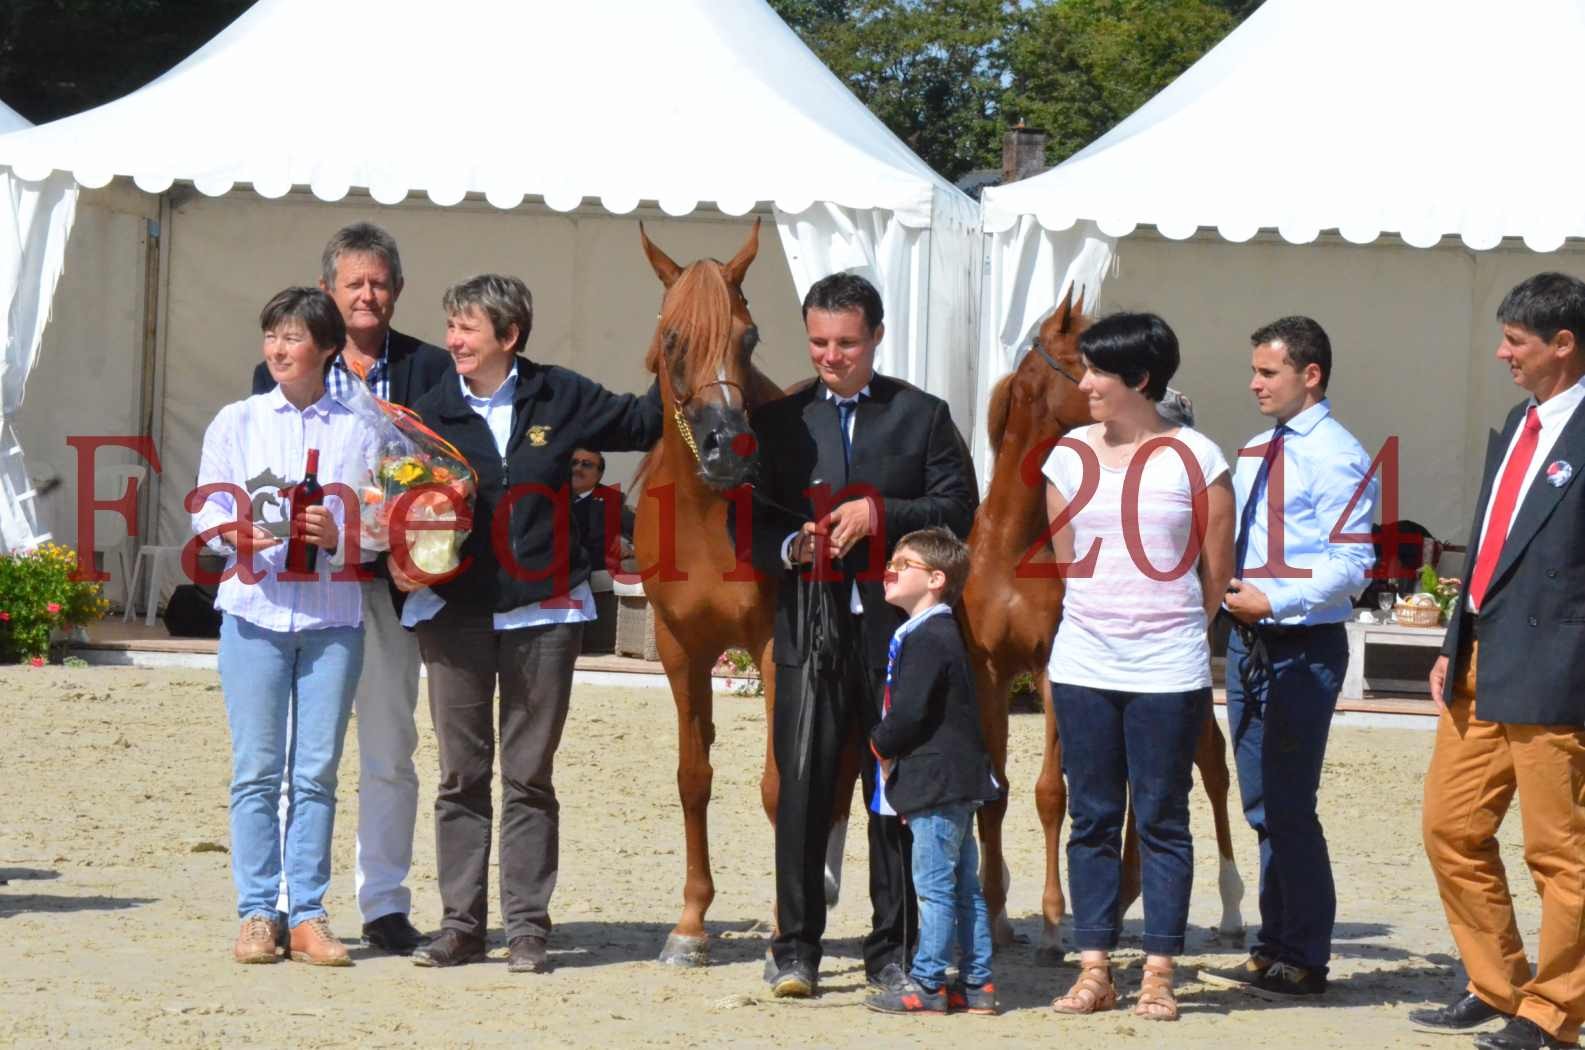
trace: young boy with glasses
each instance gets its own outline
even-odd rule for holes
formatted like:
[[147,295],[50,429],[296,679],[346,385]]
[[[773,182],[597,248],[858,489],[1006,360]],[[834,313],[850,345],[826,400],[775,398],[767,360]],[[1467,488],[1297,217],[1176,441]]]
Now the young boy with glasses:
[[[981,733],[973,679],[961,634],[950,606],[961,594],[969,569],[967,547],[946,528],[934,527],[909,533],[900,540],[884,577],[885,599],[909,616],[893,635],[889,648],[882,719],[871,732],[870,745],[882,773],[870,808],[881,814],[899,813],[912,830],[912,872],[919,903],[919,943],[905,987],[870,997],[868,1008],[889,1013],[945,1012],[950,1008],[986,1015],[997,1012],[990,964],[992,947],[987,907],[977,877],[978,853],[972,827],[975,809],[1000,795]],[[955,943],[960,948],[959,981],[948,989],[945,971]]]

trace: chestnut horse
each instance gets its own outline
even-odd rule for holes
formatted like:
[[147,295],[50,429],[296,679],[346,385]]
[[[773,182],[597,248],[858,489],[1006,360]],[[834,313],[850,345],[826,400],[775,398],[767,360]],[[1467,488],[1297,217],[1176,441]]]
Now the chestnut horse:
[[[1076,343],[1088,320],[1070,292],[1042,324],[1034,343],[1015,370],[995,387],[988,412],[989,438],[996,457],[989,489],[976,514],[970,538],[971,564],[960,620],[976,675],[983,731],[999,781],[1005,786],[1010,686],[1015,675],[1030,672],[1043,702],[1045,725],[1043,763],[1034,794],[1045,837],[1046,867],[1042,907],[1044,922],[1036,959],[1049,964],[1062,961],[1059,925],[1065,911],[1057,841],[1067,805],[1059,741],[1046,666],[1061,612],[1063,585],[1054,573],[1041,464],[1056,440],[1073,428],[1091,423],[1087,397],[1077,385],[1084,369]],[[1219,881],[1223,910],[1218,932],[1225,938],[1243,938],[1242,883],[1233,860],[1227,806],[1229,779],[1223,735],[1214,717],[1208,717],[1194,757],[1212,804],[1221,867]],[[1005,911],[1009,876],[1003,856],[1002,829],[1007,803],[1003,801],[980,810],[982,886],[998,944],[1011,943],[1013,933]],[[1123,908],[1132,903],[1139,893],[1139,856],[1131,818],[1124,858]]]
[[[728,532],[726,514],[737,512],[758,462],[748,412],[784,392],[751,363],[758,334],[740,285],[756,255],[760,225],[757,220],[743,247],[729,263],[703,259],[681,268],[639,230],[644,251],[665,290],[646,367],[657,375],[664,403],[665,423],[662,438],[641,465],[634,487],[639,494],[633,540],[639,563],[646,567],[645,593],[654,611],[657,649],[673,693],[678,722],[678,787],[685,820],[686,862],[683,910],[661,953],[662,963],[703,966],[709,959],[704,917],[715,893],[710,864],[707,817],[713,774],[709,753],[714,740],[712,668],[728,647],[742,647],[757,660],[765,687],[767,737],[760,798],[773,821],[779,785],[770,738],[775,672],[771,651],[777,580],[754,573],[745,552],[740,559]],[[832,835],[835,864],[828,860],[827,898],[835,896],[848,800],[842,801]]]

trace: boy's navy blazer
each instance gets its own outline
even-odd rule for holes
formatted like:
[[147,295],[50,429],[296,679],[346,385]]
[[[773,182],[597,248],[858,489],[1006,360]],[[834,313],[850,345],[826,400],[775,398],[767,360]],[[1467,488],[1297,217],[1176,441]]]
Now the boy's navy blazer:
[[1000,797],[982,735],[973,675],[955,616],[938,614],[922,622],[904,638],[893,670],[890,712],[871,730],[871,747],[880,757],[896,760],[887,783],[887,797],[898,813],[905,815],[954,803],[993,801]]

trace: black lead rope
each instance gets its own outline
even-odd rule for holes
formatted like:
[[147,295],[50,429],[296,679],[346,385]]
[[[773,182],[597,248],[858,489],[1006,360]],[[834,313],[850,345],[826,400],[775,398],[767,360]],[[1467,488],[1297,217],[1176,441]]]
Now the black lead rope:
[[838,616],[832,587],[821,581],[809,578],[809,574],[800,573],[797,583],[797,599],[798,647],[804,658],[802,670],[800,702],[796,725],[797,780],[806,779],[812,747],[816,696],[823,686],[830,690],[830,695],[839,696],[847,658],[838,639]]

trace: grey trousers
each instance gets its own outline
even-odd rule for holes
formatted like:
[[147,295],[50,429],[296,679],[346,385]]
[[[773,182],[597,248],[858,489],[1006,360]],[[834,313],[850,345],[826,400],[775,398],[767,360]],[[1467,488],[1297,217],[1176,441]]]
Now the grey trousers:
[[548,906],[558,874],[559,808],[552,781],[553,763],[568,711],[574,663],[581,646],[583,624],[562,624],[497,631],[488,613],[459,612],[450,607],[415,628],[428,674],[429,703],[440,752],[440,778],[435,805],[438,880],[443,904],[442,926],[483,940],[487,930],[487,889],[492,830],[491,775],[496,752],[495,693],[499,682],[499,726],[502,802],[499,878],[502,911],[507,939],[529,934],[545,937],[550,929]]

